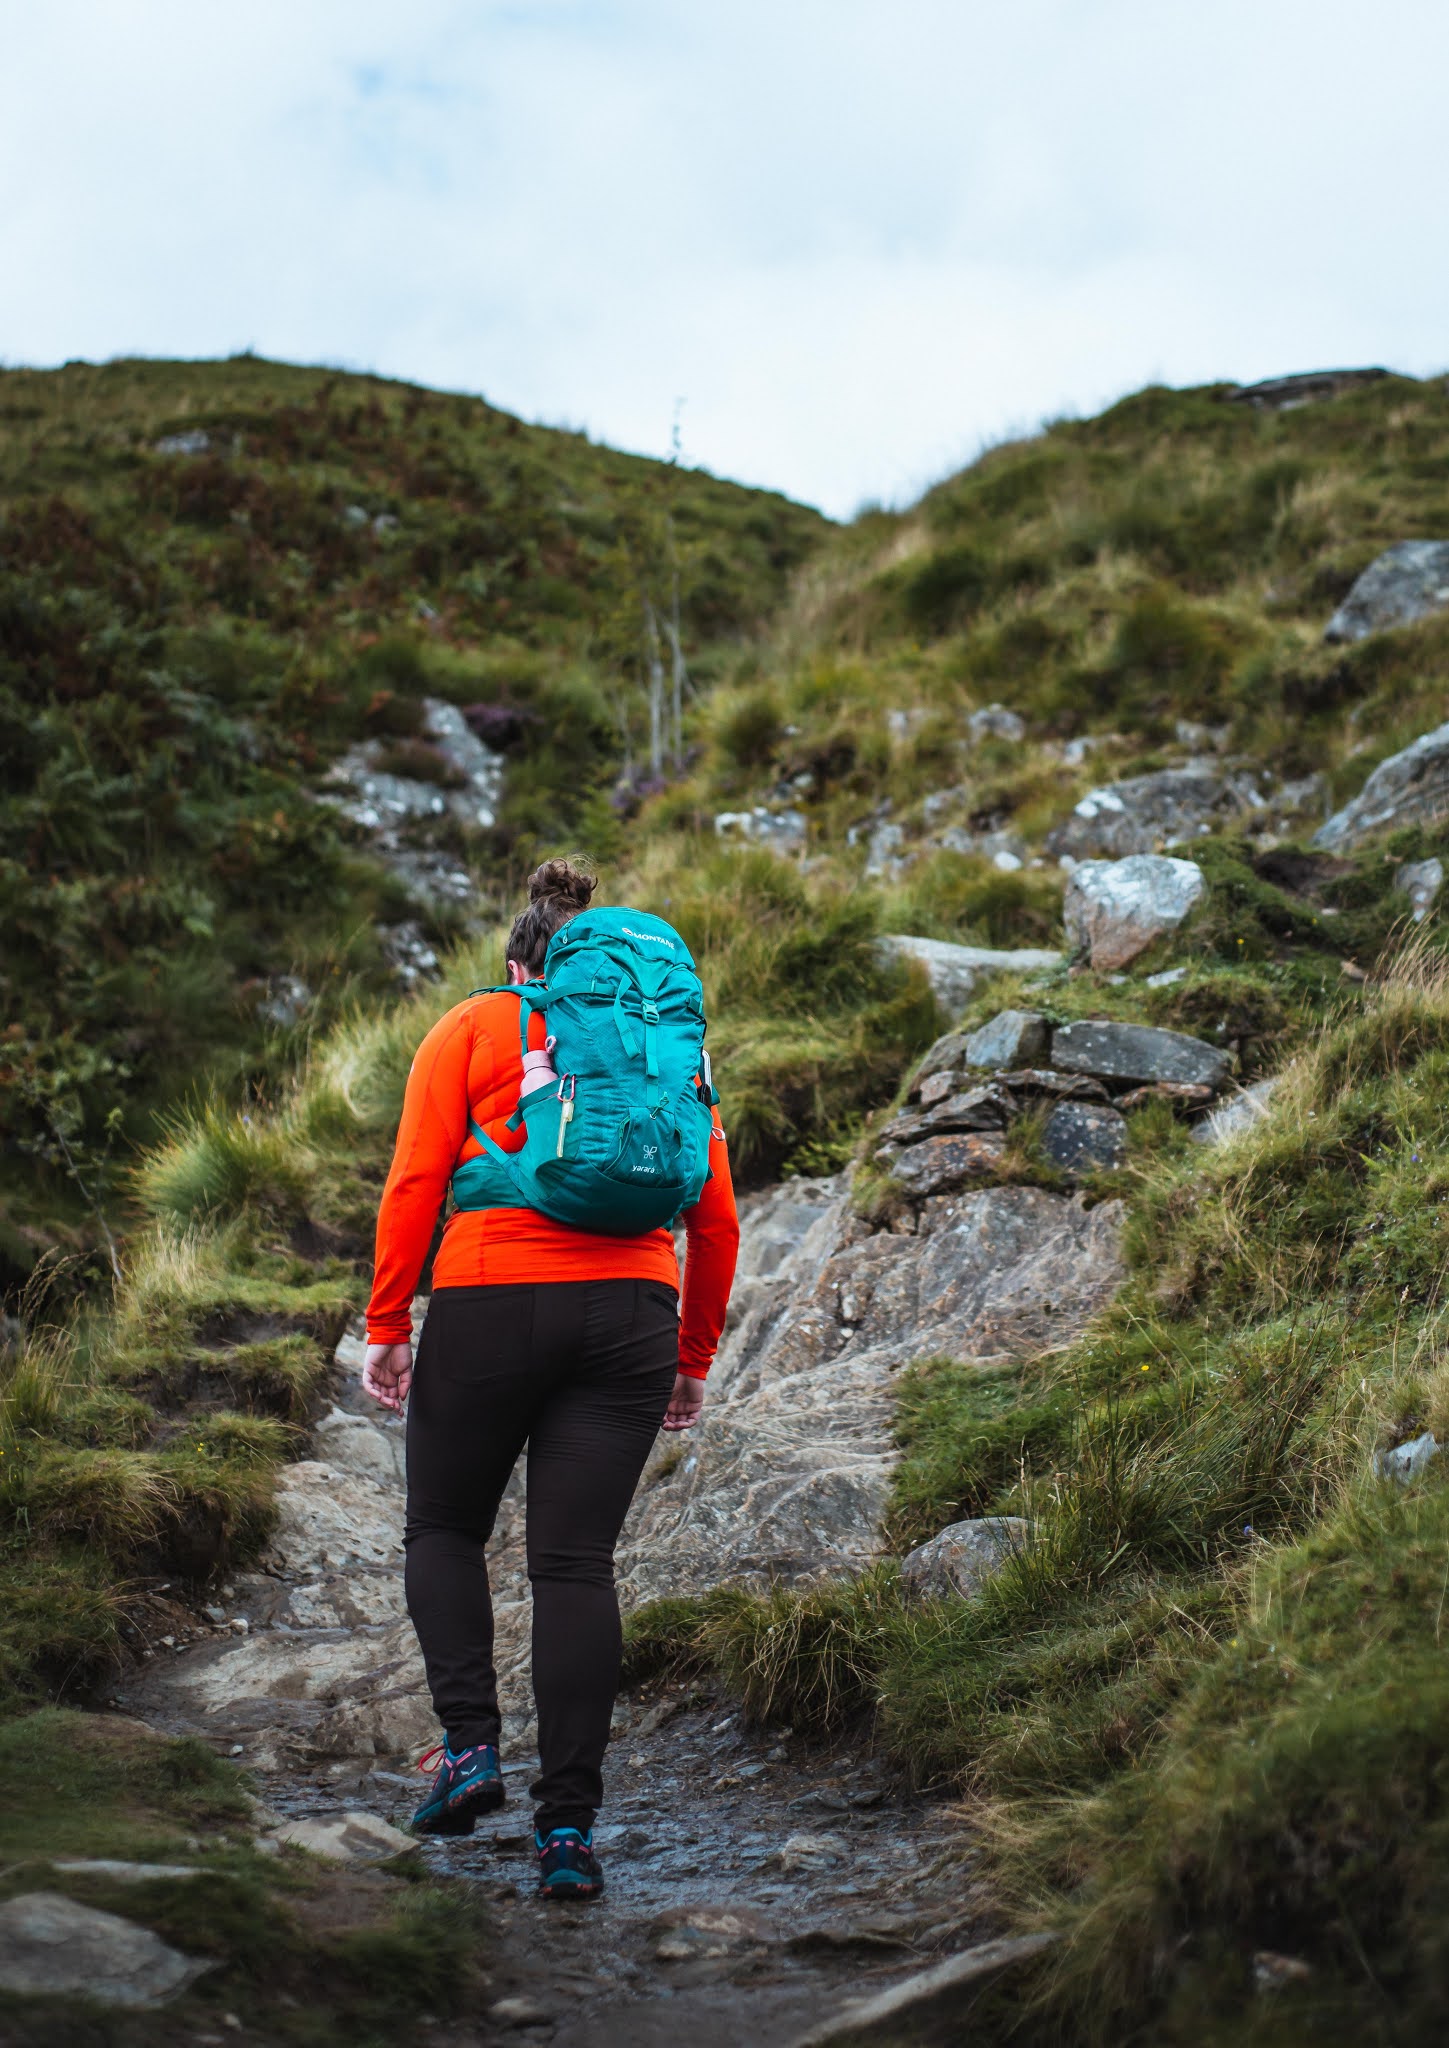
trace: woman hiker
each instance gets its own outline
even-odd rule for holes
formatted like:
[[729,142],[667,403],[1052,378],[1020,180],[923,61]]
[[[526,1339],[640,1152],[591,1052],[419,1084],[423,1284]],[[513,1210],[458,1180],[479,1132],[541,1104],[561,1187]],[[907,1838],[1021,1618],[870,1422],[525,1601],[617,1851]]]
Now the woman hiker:
[[[504,1801],[491,1600],[484,1547],[516,1459],[527,1444],[527,1561],[533,1599],[532,1666],[541,1765],[532,1792],[542,1896],[594,1897],[604,1881],[590,1841],[621,1661],[621,1627],[612,1567],[616,1541],[657,1430],[682,1431],[697,1423],[733,1280],[739,1232],[726,1148],[705,1065],[696,1112],[703,1187],[683,1217],[687,1245],[681,1310],[674,1238],[665,1226],[627,1235],[572,1226],[525,1205],[458,1206],[447,1218],[433,1262],[431,1297],[413,1365],[410,1310],[449,1180],[465,1162],[520,1155],[525,1036],[531,1078],[558,1122],[560,1160],[573,1104],[552,1069],[553,1021],[539,1014],[542,982],[530,994],[477,993],[450,1010],[423,1039],[409,1077],[392,1166],[380,1202],[363,1387],[382,1407],[407,1414],[406,1596],[444,1738],[438,1775],[412,1823],[419,1833],[462,1834]],[[510,989],[538,982],[551,938],[589,906],[595,880],[559,859],[536,870],[506,945]],[[667,925],[636,913],[595,912],[570,940],[611,919],[634,939],[685,950]],[[688,965],[697,1038],[704,1030],[697,983]]]

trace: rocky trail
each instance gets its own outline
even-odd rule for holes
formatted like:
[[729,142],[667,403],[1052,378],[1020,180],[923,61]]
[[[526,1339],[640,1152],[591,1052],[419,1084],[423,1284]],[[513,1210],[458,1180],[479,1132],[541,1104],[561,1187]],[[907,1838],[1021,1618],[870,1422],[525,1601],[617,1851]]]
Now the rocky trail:
[[[587,2021],[596,2042],[661,2043],[684,2028],[696,2044],[791,2043],[855,1998],[965,1950],[992,1931],[961,1828],[942,1829],[940,1806],[898,1784],[857,1736],[827,1751],[782,1727],[748,1728],[728,1700],[690,1685],[652,1686],[619,1701],[598,1838],[609,1878],[606,1900],[573,1913],[534,1902],[526,1784],[533,1764],[521,1475],[514,1475],[492,1545],[510,1803],[468,1839],[422,1846],[429,1867],[486,1887],[500,1937],[483,2029],[437,2025],[427,2038],[461,2044],[516,2027],[543,2041]],[[624,1605],[728,1582],[796,1584],[859,1567],[875,1555],[890,1482],[892,1381],[900,1367],[935,1350],[988,1359],[1019,1355],[1070,1336],[1117,1281],[1118,1207],[1031,1188],[960,1188],[960,1165],[942,1161],[947,1192],[926,1194],[888,1230],[874,1230],[851,1211],[846,1179],[794,1182],[745,1203],[741,1269],[731,1320],[699,1438],[659,1444],[620,1545],[619,1575]],[[367,1404],[358,1387],[359,1336],[339,1344],[328,1412],[317,1422],[312,1455],[283,1474],[278,1528],[261,1570],[236,1578],[199,1632],[176,1612],[116,1704],[165,1732],[196,1734],[249,1769],[276,1839],[367,1862],[405,1846],[348,1815],[405,1824],[423,1782],[411,1766],[437,1736],[401,1591],[402,1425]]]

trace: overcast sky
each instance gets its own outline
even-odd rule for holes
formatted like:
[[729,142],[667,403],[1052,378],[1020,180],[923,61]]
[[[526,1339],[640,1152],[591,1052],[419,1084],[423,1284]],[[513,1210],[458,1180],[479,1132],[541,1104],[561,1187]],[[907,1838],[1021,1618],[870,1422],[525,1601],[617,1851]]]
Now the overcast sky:
[[1421,374],[1449,368],[1448,4],[1432,0],[816,0],[0,0],[0,360],[39,364],[120,354],[217,355],[239,350],[360,367],[487,395],[496,404],[648,453],[667,451],[677,400],[686,459],[850,513],[864,501],[902,502],[993,440],[1157,380],[1182,383],[1377,362]]

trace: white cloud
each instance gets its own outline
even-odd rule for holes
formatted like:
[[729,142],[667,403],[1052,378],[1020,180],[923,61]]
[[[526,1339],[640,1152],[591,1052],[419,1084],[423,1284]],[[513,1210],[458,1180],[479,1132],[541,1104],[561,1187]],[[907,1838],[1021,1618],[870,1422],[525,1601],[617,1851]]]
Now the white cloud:
[[10,20],[0,95],[0,350],[8,361],[256,349],[474,389],[529,416],[587,425],[599,437],[662,452],[679,396],[690,457],[847,511],[863,498],[908,494],[989,439],[1062,410],[1091,408],[1155,375],[1179,382],[1376,359],[1425,373],[1449,358],[1440,87],[1449,59],[1449,13],[1433,0],[1385,0],[1371,19],[1344,0],[1223,0],[1211,11],[1179,0],[733,0],[729,9],[671,0],[449,4],[449,0],[250,0],[51,0]]

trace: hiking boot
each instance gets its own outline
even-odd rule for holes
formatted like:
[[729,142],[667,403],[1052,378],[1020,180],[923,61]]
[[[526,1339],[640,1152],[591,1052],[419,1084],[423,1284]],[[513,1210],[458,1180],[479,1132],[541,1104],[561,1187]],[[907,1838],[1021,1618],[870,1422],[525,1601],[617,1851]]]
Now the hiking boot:
[[419,1835],[455,1836],[472,1834],[477,1814],[495,1810],[503,1804],[506,1794],[496,1746],[490,1744],[478,1745],[454,1753],[445,1742],[420,1759],[419,1770],[425,1772],[441,1759],[431,1790],[411,1819],[410,1831]]
[[546,1837],[534,1834],[540,1867],[537,1896],[553,1900],[588,1899],[600,1895],[604,1885],[602,1868],[592,1849],[592,1829],[585,1834],[572,1827],[554,1828]]

